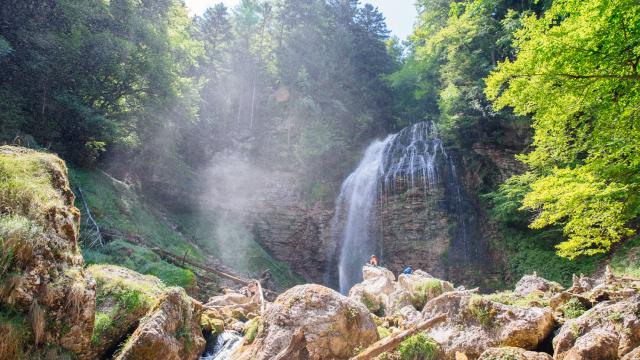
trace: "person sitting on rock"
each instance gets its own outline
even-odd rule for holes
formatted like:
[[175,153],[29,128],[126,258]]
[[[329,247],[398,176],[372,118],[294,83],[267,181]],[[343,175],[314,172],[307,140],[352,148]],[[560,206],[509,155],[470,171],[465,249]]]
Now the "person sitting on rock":
[[411,266],[407,266],[409,267],[406,267],[402,273],[403,274],[404,274],[408,275],[413,273],[413,268],[412,270]]
[[378,266],[378,260],[376,256],[377,255],[372,255],[370,259],[369,264],[376,267]]

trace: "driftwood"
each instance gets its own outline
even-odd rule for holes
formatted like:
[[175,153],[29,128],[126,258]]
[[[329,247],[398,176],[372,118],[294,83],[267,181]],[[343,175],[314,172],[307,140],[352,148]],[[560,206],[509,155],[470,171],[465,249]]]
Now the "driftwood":
[[82,189],[78,186],[78,192],[80,196],[80,198],[82,202],[88,219],[92,224],[95,230],[96,236],[97,241],[94,241],[92,244],[87,244],[91,246],[97,245],[96,244],[96,242],[102,247],[104,246],[104,243],[99,225],[93,217],[84,196]]
[[446,315],[439,315],[439,316],[426,320],[418,324],[413,327],[395,334],[393,334],[373,344],[356,356],[351,358],[351,360],[370,360],[385,352],[393,350],[395,348],[403,341],[407,338],[419,332],[434,326],[446,319]]

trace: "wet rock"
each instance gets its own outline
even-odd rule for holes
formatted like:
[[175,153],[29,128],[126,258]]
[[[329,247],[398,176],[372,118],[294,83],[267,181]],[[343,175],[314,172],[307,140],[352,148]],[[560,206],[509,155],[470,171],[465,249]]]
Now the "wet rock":
[[636,295],[632,298],[615,303],[611,302],[605,302],[598,304],[578,318],[567,321],[561,328],[559,334],[553,339],[554,349],[554,358],[559,360],[568,359],[616,359],[627,354],[640,345],[640,321],[638,317],[640,313],[640,296]]
[[552,360],[552,358],[549,354],[525,350],[525,349],[513,347],[501,347],[497,348],[492,348],[488,349],[480,356],[479,360],[539,360]]
[[554,327],[554,320],[550,310],[543,308],[523,308],[505,305],[487,300],[467,292],[448,292],[428,302],[421,313],[424,319],[435,317],[444,314],[448,319],[429,330],[429,335],[441,345],[446,359],[454,359],[456,352],[463,353],[471,359],[477,358],[488,348],[499,346],[510,346],[533,350],[550,335]]
[[178,360],[198,359],[205,347],[205,340],[202,335],[199,322],[203,306],[195,300],[187,296],[182,288],[172,288],[163,293],[156,305],[144,319],[129,339],[117,358],[119,360],[155,359]]
[[349,359],[357,348],[367,347],[378,339],[376,326],[369,312],[363,304],[343,296],[328,288],[318,285],[301,285],[293,288],[280,295],[268,308],[261,318],[261,323],[254,341],[240,348],[232,358],[265,360],[279,356],[283,359]]
[[539,291],[546,293],[551,293],[551,294],[559,292],[563,290],[563,287],[559,284],[555,282],[550,281],[538,276],[536,272],[532,275],[526,275],[521,278],[516,285],[514,292],[521,296],[526,296],[534,292]]

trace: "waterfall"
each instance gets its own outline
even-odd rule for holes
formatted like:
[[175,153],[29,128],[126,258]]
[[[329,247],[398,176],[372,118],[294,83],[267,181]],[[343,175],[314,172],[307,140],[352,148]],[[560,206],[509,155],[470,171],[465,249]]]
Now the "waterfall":
[[[384,255],[381,222],[379,218],[380,208],[384,206],[386,195],[418,190],[425,196],[421,201],[428,202],[427,195],[440,188],[448,194],[446,208],[449,209],[451,219],[456,225],[452,235],[452,247],[467,261],[470,253],[469,234],[469,223],[464,194],[453,159],[448,155],[438,134],[436,127],[430,122],[422,122],[406,128],[394,135],[389,135],[386,139],[373,141],[366,150],[363,158],[357,167],[343,183],[336,204],[332,227],[333,242],[338,244],[338,280],[341,293],[346,294],[353,285],[362,279],[361,268],[372,254]],[[455,255],[458,261],[461,256]]]
[[[378,193],[378,179],[382,172],[384,151],[395,136],[390,136],[383,141],[375,140],[367,149],[364,156],[356,170],[343,182],[336,204],[336,210],[333,221],[334,235],[340,237],[341,242],[338,270],[340,290],[343,294],[347,292],[353,284],[357,282],[360,276],[360,268],[370,255],[377,252],[377,238],[378,233],[375,228],[375,214],[373,209]],[[334,230],[344,223],[343,228],[337,232]]]
[[207,339],[207,346],[204,353],[200,358],[200,360],[225,360],[229,359],[231,354],[238,348],[241,343],[242,337],[240,334],[229,331],[225,331],[215,336],[210,336],[216,339]]

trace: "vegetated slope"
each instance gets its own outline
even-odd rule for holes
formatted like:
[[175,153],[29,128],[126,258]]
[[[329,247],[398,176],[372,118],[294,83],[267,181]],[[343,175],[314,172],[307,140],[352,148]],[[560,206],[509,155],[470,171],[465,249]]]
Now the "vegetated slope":
[[[180,268],[166,262],[146,247],[156,246],[176,254],[204,263],[210,261],[251,277],[259,277],[263,271],[269,270],[278,287],[288,287],[300,282],[300,278],[291,272],[287,266],[276,261],[255,242],[248,233],[240,228],[234,228],[235,234],[231,242],[216,238],[217,231],[216,214],[204,214],[186,211],[181,213],[167,209],[140,194],[134,186],[120,181],[99,170],[91,170],[72,169],[71,180],[74,189],[80,188],[91,213],[100,227],[105,241],[104,246],[84,247],[83,253],[88,264],[101,263],[109,263],[124,266],[145,274],[155,275],[169,285],[176,285],[188,288],[195,285],[195,276],[191,271]],[[87,220],[86,214],[82,223],[83,241],[87,244],[95,241],[95,228]],[[78,198],[76,206],[86,213],[83,202]],[[131,244],[132,240],[141,244]]]

